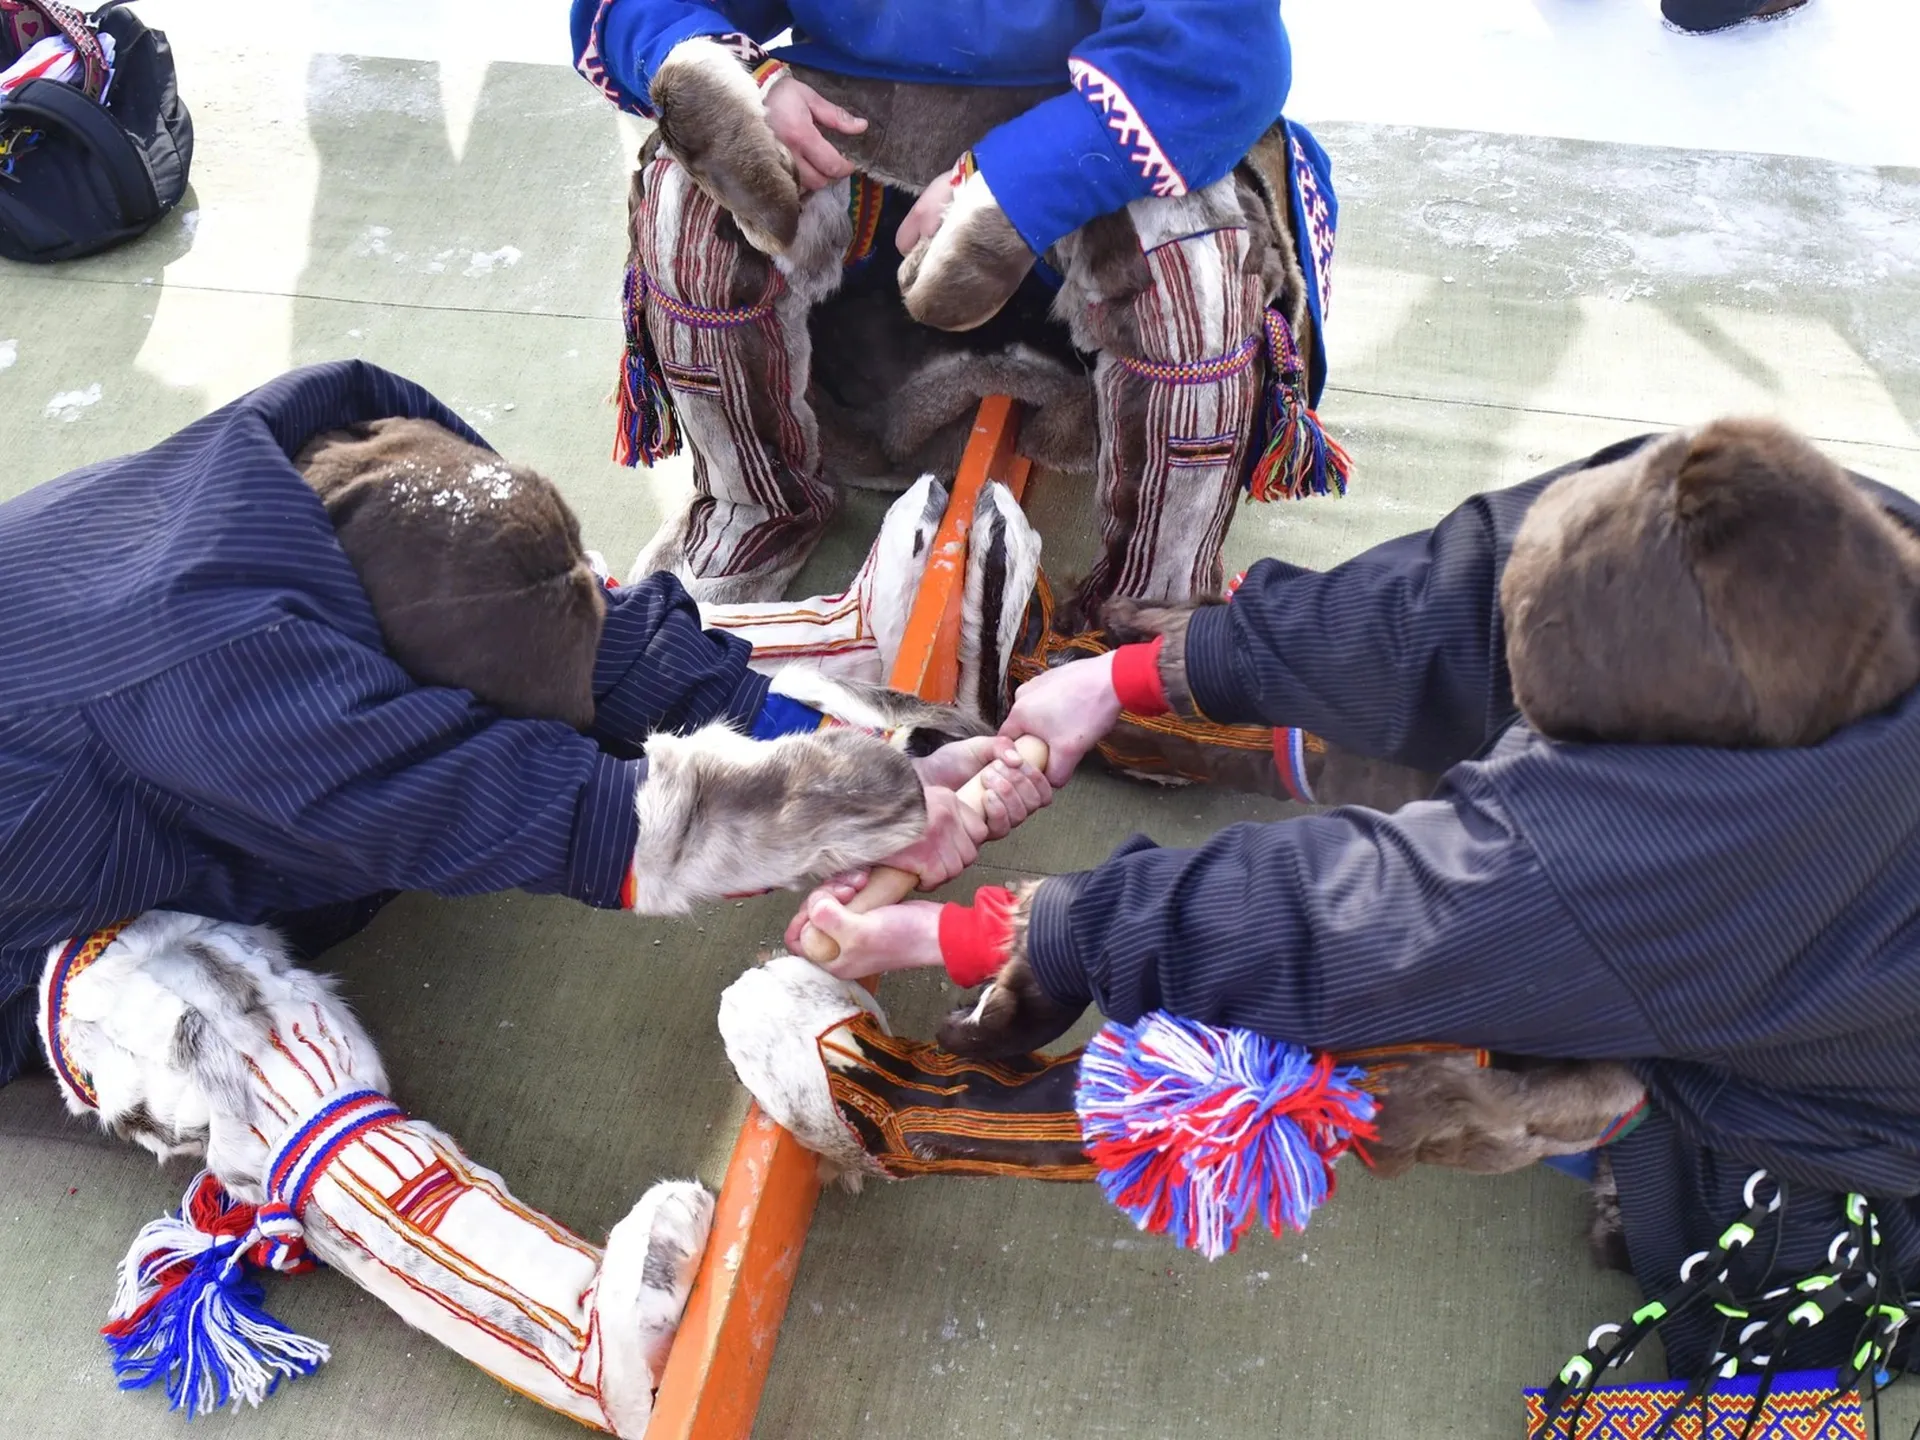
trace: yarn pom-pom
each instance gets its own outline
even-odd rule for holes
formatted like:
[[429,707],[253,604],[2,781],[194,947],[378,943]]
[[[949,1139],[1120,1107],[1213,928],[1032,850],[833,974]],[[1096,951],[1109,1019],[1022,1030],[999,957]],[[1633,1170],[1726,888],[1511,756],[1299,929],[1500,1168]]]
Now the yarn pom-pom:
[[313,1267],[305,1255],[298,1223],[283,1206],[254,1207],[232,1199],[213,1176],[203,1171],[190,1185],[179,1213],[147,1224],[123,1262],[114,1308],[104,1331],[123,1390],[164,1383],[171,1407],[195,1417],[241,1401],[256,1406],[284,1380],[310,1373],[328,1358],[328,1346],[288,1329],[261,1308],[262,1288],[247,1271],[248,1260],[295,1274]]
[[1131,1026],[1109,1023],[1095,1036],[1082,1057],[1076,1099],[1085,1150],[1096,1165],[1102,1191],[1144,1231],[1164,1234],[1212,1259],[1231,1251],[1257,1220],[1274,1233],[1303,1230],[1311,1214],[1334,1190],[1333,1163],[1357,1140],[1374,1139],[1374,1099],[1359,1089],[1360,1067],[1336,1065],[1331,1057],[1244,1031],[1196,1023],[1155,1012]]

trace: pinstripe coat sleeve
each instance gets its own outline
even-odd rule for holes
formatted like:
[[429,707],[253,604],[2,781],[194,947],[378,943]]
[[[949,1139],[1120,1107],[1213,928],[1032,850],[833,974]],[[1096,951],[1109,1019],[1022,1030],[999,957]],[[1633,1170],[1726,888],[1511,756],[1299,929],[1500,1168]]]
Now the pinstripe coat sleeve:
[[1453,778],[1437,797],[1388,815],[1355,807],[1273,824],[1236,824],[1196,850],[1159,849],[1137,836],[1095,871],[1048,878],[1035,895],[1027,937],[1028,957],[1044,990],[1063,1002],[1092,1002],[1111,1019],[1128,1023],[1155,1009],[1319,1048],[1339,1049],[1409,1042],[1446,1042],[1564,1058],[1624,1058],[1661,1053],[1660,1041],[1627,988],[1581,930],[1491,785],[1470,774]]
[[1514,719],[1498,587],[1516,530],[1533,501],[1554,479],[1595,461],[1584,461],[1511,488],[1472,498],[1430,530],[1387,541],[1324,573],[1269,558],[1251,568],[1229,604],[1196,611],[1186,636],[1187,680],[1195,701],[1207,716],[1219,722],[1301,727],[1357,753],[1437,773],[1479,752]]
[[697,605],[672,575],[662,572],[611,591],[595,668],[595,739],[621,755],[637,755],[655,729],[684,734],[716,720],[749,731],[764,702],[770,681],[750,668],[751,644],[736,634],[702,629]]
[[512,888],[564,893],[600,906],[616,906],[638,831],[633,802],[643,767],[613,758],[563,723],[500,718],[463,691],[418,686],[390,658],[314,621],[290,620],[246,635],[93,701],[81,712],[110,756],[158,807],[182,807],[176,822],[279,870],[335,876],[341,894],[415,888],[456,895]]

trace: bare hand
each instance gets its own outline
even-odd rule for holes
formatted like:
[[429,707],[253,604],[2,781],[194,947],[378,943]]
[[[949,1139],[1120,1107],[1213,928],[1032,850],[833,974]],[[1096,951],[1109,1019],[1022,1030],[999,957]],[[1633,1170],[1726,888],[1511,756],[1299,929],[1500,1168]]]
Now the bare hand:
[[998,733],[1009,741],[1028,734],[1040,738],[1050,747],[1045,777],[1054,788],[1065,784],[1086,754],[1112,729],[1122,710],[1112,682],[1113,655],[1109,654],[1057,666],[1026,682],[1016,691],[1013,706]]
[[901,257],[909,255],[922,240],[930,238],[937,232],[947,209],[951,204],[960,184],[965,177],[959,163],[950,173],[927,186],[897,230],[896,243]]
[[769,127],[791,156],[803,191],[821,190],[854,172],[854,168],[821,133],[820,126],[845,134],[859,134],[867,128],[868,121],[830,102],[791,74],[784,74],[763,92],[762,101]]
[[[1001,838],[1052,799],[1052,789],[1044,775],[1003,741],[993,737],[979,737],[947,746],[917,762],[926,790],[929,824],[921,840],[878,863],[917,875],[920,889],[932,889],[953,879],[977,859],[980,844]],[[977,776],[984,794],[978,810],[960,800],[953,787]]]
[[840,946],[837,958],[823,967],[840,979],[856,980],[893,970],[936,967],[942,964],[938,934],[940,904],[924,901],[909,901],[861,914],[851,912],[824,887],[813,893],[788,928],[789,947],[798,953],[797,939],[800,929],[809,922]]

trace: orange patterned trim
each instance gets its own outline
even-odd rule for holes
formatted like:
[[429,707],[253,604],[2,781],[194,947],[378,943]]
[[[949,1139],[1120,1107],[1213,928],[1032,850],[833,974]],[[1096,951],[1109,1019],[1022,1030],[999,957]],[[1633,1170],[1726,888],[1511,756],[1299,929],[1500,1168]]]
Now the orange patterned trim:
[[64,1023],[66,998],[72,982],[92,966],[130,924],[131,920],[119,922],[70,941],[48,974],[44,1003],[49,1057],[57,1076],[67,1090],[89,1108],[98,1109],[98,1096],[90,1076],[75,1064],[68,1047]]

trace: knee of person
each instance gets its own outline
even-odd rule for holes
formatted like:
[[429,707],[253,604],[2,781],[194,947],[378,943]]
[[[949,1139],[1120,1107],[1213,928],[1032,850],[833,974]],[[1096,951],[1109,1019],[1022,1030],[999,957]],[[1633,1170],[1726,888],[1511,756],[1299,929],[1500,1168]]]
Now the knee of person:
[[464,689],[507,716],[561,720],[584,729],[593,719],[592,673],[605,613],[605,594],[582,545],[578,522],[552,482],[531,469],[513,464],[430,421],[396,417],[317,436],[297,457],[296,466],[319,495],[367,594],[391,656],[420,683]]

